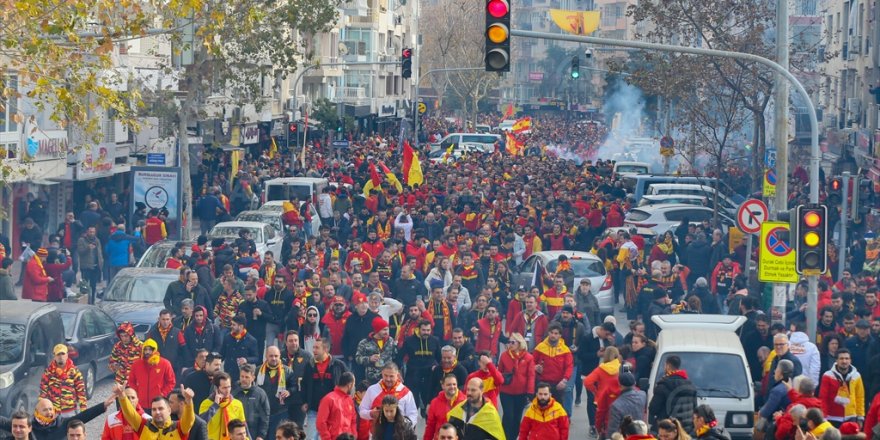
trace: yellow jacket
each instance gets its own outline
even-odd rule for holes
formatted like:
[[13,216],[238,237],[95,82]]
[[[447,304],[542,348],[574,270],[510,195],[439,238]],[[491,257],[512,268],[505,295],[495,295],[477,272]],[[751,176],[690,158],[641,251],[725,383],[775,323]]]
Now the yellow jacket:
[[186,439],[194,423],[195,416],[192,403],[188,402],[184,405],[184,410],[179,422],[167,421],[165,425],[160,427],[154,424],[152,420],[148,421],[142,418],[128,399],[124,397],[117,399],[120,406],[123,416],[127,422],[138,435],[140,440],[182,440]]
[[[199,415],[207,422],[208,438],[214,440],[229,440],[229,434],[227,425],[229,421],[237,419],[247,423],[242,402],[233,398],[228,401],[218,405],[210,398],[204,400],[200,406],[199,411]],[[226,418],[223,413],[224,409],[226,412]]]

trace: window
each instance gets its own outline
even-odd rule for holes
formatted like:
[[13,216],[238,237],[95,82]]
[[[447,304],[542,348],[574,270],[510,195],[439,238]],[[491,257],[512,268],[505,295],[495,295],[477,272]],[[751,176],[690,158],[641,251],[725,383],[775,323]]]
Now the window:
[[[14,132],[18,130],[14,117],[18,110],[18,104],[16,95],[18,86],[18,80],[16,75],[9,74],[4,76],[0,76],[0,132]],[[8,90],[10,93],[4,93],[4,90]]]
[[96,321],[98,326],[99,335],[115,334],[117,327],[115,323],[107,314],[102,311],[94,311],[96,317]]
[[[687,371],[688,377],[697,390],[697,396],[702,398],[709,397],[732,398],[744,399],[749,397],[749,390],[751,385],[748,381],[742,358],[733,354],[705,352],[672,352],[664,354],[658,361],[662,366],[670,355],[677,355],[681,360],[682,365]],[[658,373],[656,380],[662,379],[662,375]],[[725,374],[717,374],[722,370]]]
[[17,157],[18,144],[13,142],[14,143],[0,143],[0,159],[13,159]]
[[80,340],[92,338],[99,334],[94,314],[89,311],[83,313],[79,327],[77,330],[77,335]]

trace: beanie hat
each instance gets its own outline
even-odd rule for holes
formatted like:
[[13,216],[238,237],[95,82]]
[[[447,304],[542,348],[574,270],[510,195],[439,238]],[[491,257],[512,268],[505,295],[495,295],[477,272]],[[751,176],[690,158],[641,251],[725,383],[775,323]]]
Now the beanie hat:
[[564,305],[561,310],[563,312],[567,312],[573,314],[574,312],[574,308],[570,305]]
[[621,387],[631,387],[635,386],[636,380],[634,375],[630,372],[623,372],[619,374],[618,380]]
[[43,248],[39,248],[36,252],[36,255],[44,258],[48,256],[48,252],[47,249]]
[[373,320],[371,324],[372,325],[373,335],[377,334],[384,329],[390,327],[387,321],[381,317],[377,315]]
[[362,303],[366,303],[368,301],[367,297],[363,294],[359,292],[356,292],[352,297],[352,304],[356,306]]
[[668,292],[664,289],[660,288],[661,289],[656,289],[653,296],[654,300],[658,300],[664,298],[668,296]]

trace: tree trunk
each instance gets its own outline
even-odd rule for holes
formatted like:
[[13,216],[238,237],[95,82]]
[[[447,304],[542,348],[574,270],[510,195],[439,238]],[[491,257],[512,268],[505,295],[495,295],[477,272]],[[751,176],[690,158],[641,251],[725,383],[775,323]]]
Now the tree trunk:
[[753,122],[754,126],[752,143],[753,147],[751,180],[752,180],[751,188],[763,188],[763,176],[764,166],[763,159],[765,148],[764,138],[765,134],[766,119],[763,113],[755,111],[753,114]]

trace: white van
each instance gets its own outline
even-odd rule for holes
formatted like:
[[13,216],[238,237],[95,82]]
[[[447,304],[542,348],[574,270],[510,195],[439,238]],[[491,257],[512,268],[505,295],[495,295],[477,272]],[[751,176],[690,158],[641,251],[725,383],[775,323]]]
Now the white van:
[[645,162],[619,161],[614,163],[613,171],[613,175],[618,176],[646,174],[650,171],[651,165]]
[[743,347],[735,331],[747,321],[744,316],[692,314],[653,315],[652,320],[661,330],[657,340],[657,353],[648,383],[644,379],[639,385],[643,390],[648,384],[648,403],[652,399],[655,386],[664,375],[665,360],[673,354],[681,359],[681,368],[686,371],[689,379],[697,390],[697,404],[707,404],[713,408],[718,420],[733,438],[751,438],[754,422],[754,389]]
[[483,134],[477,133],[452,133],[441,139],[437,148],[432,148],[433,151],[440,150],[445,151],[450,145],[455,145],[454,149],[465,148],[478,151],[485,153],[493,153],[495,150],[495,144],[501,140],[500,135],[487,133]]
[[[648,190],[647,194],[652,195],[690,195],[703,196],[710,200],[714,200],[716,189],[710,186],[695,184],[677,184],[659,183],[657,184],[651,184]],[[739,205],[723,193],[718,192],[718,202],[719,208],[733,214],[737,212]]]
[[313,204],[317,205],[317,197],[325,188],[329,186],[329,180],[325,178],[299,177],[287,177],[268,180],[264,182],[262,203],[279,200],[281,201],[288,200],[295,195],[299,201],[311,200]]

